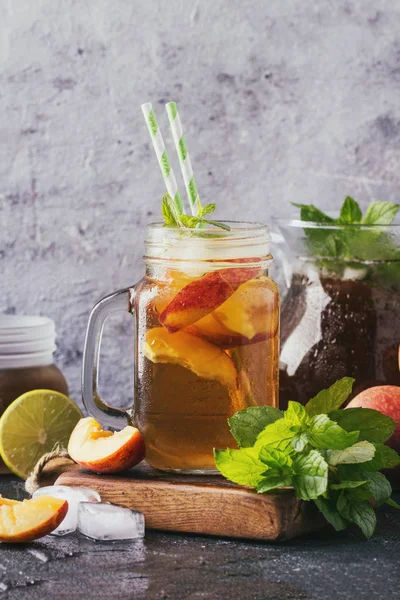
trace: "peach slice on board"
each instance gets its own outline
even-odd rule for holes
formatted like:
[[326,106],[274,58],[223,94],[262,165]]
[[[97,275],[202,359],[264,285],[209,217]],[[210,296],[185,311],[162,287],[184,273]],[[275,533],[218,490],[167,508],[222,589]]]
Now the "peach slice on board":
[[256,278],[244,283],[218,308],[214,311],[213,316],[227,329],[249,340],[256,342],[273,337],[277,334],[279,323],[279,297],[276,284],[267,277]]
[[235,390],[237,386],[237,371],[231,358],[220,348],[203,339],[184,331],[170,333],[162,327],[158,327],[149,330],[146,334],[146,338],[144,346],[144,353],[147,358],[154,363],[168,363],[177,364],[189,369],[202,378],[218,381],[231,390]]
[[25,500],[21,502],[0,497],[0,541],[11,543],[25,543],[42,537],[50,533],[58,527],[68,512],[68,502],[62,499],[54,498],[50,496],[41,496],[29,500]]
[[145,456],[145,444],[141,434],[137,428],[129,426],[120,431],[115,432],[103,430],[100,424],[93,417],[87,417],[80,420],[71,434],[68,446],[68,453],[74,461],[90,470],[101,473],[116,473],[129,469],[143,460]]
[[160,314],[160,322],[170,332],[175,332],[185,328],[201,319],[223,304],[241,284],[259,275],[261,269],[248,267],[238,268],[234,267],[210,272],[182,288]]

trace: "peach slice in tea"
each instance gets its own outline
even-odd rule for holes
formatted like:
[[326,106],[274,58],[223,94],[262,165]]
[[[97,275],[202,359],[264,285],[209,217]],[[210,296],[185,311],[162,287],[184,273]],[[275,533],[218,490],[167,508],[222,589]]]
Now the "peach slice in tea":
[[237,386],[237,371],[231,358],[220,348],[202,339],[184,331],[173,333],[169,333],[164,327],[157,327],[147,331],[144,346],[144,353],[147,358],[154,363],[168,363],[177,364],[190,370],[202,378],[217,381],[231,390],[235,390]]
[[235,333],[245,337],[248,340],[256,342],[273,337],[277,334],[279,322],[279,297],[276,284],[267,277],[261,277],[243,283],[230,297],[225,303],[214,311],[213,316],[225,327]]
[[224,348],[237,347],[241,342],[241,336],[230,330],[217,320],[212,312],[184,330],[195,335],[203,338],[211,343]]
[[258,275],[261,271],[257,268],[244,268],[229,268],[211,272],[183,287],[160,314],[160,323],[170,332],[175,332],[185,328],[200,320],[220,306],[229,298],[240,285]]
[[157,283],[158,290],[156,296],[153,301],[153,305],[157,313],[160,314],[180,291],[181,290],[195,279],[180,271],[170,269],[166,274],[165,281]]

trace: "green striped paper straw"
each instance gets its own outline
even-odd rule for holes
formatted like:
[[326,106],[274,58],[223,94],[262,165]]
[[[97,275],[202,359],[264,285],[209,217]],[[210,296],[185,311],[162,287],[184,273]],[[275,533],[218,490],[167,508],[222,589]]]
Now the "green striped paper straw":
[[191,209],[192,215],[196,215],[198,207],[200,206],[200,201],[192,167],[190,158],[183,133],[182,125],[178,111],[177,106],[175,102],[170,102],[166,104],[166,108],[177,153],[179,158],[180,165]]
[[168,157],[164,141],[152,105],[150,102],[141,105],[142,110],[148,129],[150,136],[161,170],[168,193],[174,201],[178,214],[183,214],[183,206],[182,199],[179,192],[175,175]]

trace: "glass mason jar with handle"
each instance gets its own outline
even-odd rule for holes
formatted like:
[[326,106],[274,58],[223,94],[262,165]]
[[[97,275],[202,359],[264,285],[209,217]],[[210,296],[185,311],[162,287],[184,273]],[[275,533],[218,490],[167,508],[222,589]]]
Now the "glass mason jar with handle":
[[274,241],[277,254],[283,267],[287,289],[282,302],[281,332],[280,397],[281,408],[285,408],[290,399],[305,403],[323,389],[346,375],[354,378],[353,396],[364,389],[377,385],[400,385],[399,355],[400,335],[400,225],[368,225],[354,224],[340,225],[292,220],[280,220],[275,223]]
[[[277,286],[268,275],[271,260],[268,228],[261,224],[232,222],[230,231],[211,229],[175,229],[156,224],[149,225],[147,230],[144,278],[134,286],[110,295],[99,302],[91,313],[85,342],[83,377],[83,400],[88,412],[106,426],[121,427],[128,421],[138,427],[145,439],[147,463],[158,469],[186,473],[209,473],[215,471],[213,448],[224,448],[233,445],[227,419],[239,410],[249,406],[264,405],[278,406],[279,302]],[[101,335],[106,318],[114,312],[128,310],[135,317],[134,402],[132,410],[124,411],[108,406],[100,397],[97,386]]]

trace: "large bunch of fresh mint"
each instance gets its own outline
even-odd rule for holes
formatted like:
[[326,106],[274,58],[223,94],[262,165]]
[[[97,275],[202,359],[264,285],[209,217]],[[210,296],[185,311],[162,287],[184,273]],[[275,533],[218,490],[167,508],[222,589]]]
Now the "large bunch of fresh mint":
[[214,202],[203,206],[198,200],[197,213],[195,216],[178,212],[173,200],[169,194],[164,194],[162,201],[162,215],[164,219],[164,227],[191,228],[195,228],[200,226],[210,225],[230,231],[230,227],[224,223],[217,221],[204,218],[209,214],[213,213],[216,209],[216,205]]
[[374,507],[386,503],[400,508],[391,498],[391,487],[389,482],[379,470],[400,465],[400,457],[394,450],[383,444],[393,433],[395,423],[391,418],[371,409],[361,408],[339,409],[351,392],[354,379],[345,377],[321,392],[304,406],[296,402],[290,402],[287,410],[283,412],[275,408],[266,406],[248,408],[238,412],[229,419],[230,429],[240,449],[214,450],[216,466],[226,478],[236,483],[256,488],[259,493],[270,492],[278,488],[292,487],[299,499],[314,502],[330,524],[337,530],[342,530],[350,524],[357,524],[368,539],[373,534],[376,523]]
[[[341,273],[346,266],[353,266],[360,269],[360,263],[364,263],[367,273],[376,272],[383,277],[390,278],[400,273],[400,246],[394,242],[394,237],[384,227],[393,223],[400,206],[399,204],[388,202],[372,202],[368,207],[364,215],[358,203],[352,197],[346,197],[340,210],[339,218],[334,218],[324,213],[313,205],[294,204],[300,211],[300,217],[302,221],[316,223],[318,227],[305,228],[308,249],[311,255],[318,259],[319,265],[330,271]],[[375,262],[377,268],[367,266],[370,261]]]

